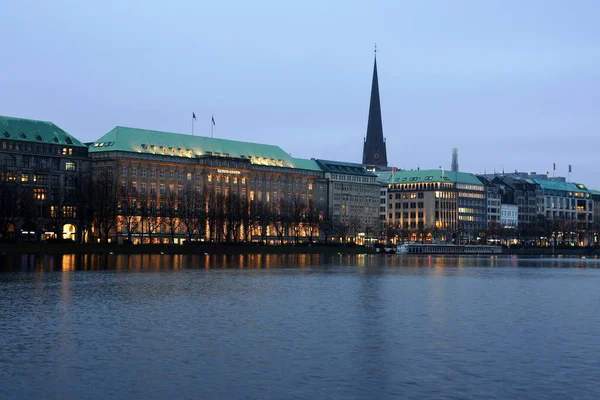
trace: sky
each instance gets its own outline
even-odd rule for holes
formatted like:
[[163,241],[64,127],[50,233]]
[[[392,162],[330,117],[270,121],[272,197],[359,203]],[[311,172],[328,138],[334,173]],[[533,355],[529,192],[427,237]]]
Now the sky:
[[278,145],[295,157],[360,162],[366,131],[375,42],[384,130],[390,166],[409,169],[450,168],[452,148],[458,148],[460,171],[476,173],[525,171],[566,176],[569,163],[573,170],[569,179],[600,190],[597,156],[600,140],[600,47],[600,2],[593,0],[475,0],[283,1],[279,0],[227,1],[170,0],[38,1],[23,0],[3,3],[0,32],[0,115],[51,121],[82,141],[94,141],[117,125],[191,134],[193,111],[196,115],[195,134],[210,136],[211,116],[215,117],[214,137]]

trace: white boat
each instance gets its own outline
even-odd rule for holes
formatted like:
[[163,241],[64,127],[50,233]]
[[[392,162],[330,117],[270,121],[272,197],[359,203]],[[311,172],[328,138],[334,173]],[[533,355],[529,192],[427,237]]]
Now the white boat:
[[409,243],[405,243],[397,246],[397,253],[400,254],[502,254],[502,246],[478,245],[465,245],[443,244],[429,244]]

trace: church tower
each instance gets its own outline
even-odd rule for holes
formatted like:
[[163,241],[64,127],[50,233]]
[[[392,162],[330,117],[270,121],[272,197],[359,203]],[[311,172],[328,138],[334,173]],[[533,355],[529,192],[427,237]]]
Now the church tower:
[[377,49],[375,47],[375,56],[372,83],[367,130],[366,137],[364,141],[363,154],[363,164],[387,167],[387,159],[386,144],[383,135],[383,131],[379,92],[377,68],[376,57],[376,53]]

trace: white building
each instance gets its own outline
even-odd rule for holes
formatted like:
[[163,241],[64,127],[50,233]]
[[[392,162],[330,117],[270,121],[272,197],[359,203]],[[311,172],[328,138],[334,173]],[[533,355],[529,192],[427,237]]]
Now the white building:
[[501,204],[500,209],[500,223],[502,227],[509,228],[518,228],[518,205],[512,204]]

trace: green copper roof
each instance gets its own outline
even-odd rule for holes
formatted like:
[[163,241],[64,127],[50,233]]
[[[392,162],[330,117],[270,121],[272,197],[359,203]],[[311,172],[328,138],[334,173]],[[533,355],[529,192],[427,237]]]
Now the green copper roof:
[[572,192],[590,193],[590,191],[582,184],[571,182],[561,182],[542,179],[531,179],[532,182],[537,184],[543,189],[548,190],[552,190]]
[[304,169],[321,171],[315,161],[295,158],[291,156],[278,146],[252,143],[216,138],[212,138],[149,130],[117,126],[92,144],[90,148],[90,153],[116,151],[163,155],[175,157],[192,158],[206,156],[218,156],[248,159],[252,164]]
[[0,116],[0,139],[20,141],[25,142],[50,144],[80,147],[86,147],[84,144],[57,126],[50,122],[41,121],[2,116]]
[[304,169],[307,170],[322,171],[322,169],[319,165],[315,160],[309,159],[292,158],[294,166],[294,168]]
[[484,184],[474,175],[469,173],[440,170],[404,170],[400,171],[394,171],[388,183],[418,183],[439,182],[443,181],[482,186]]
[[356,163],[343,162],[339,161],[323,160],[320,159],[315,161],[322,167],[323,171],[324,170],[331,173],[335,173],[355,175],[363,176],[368,177],[375,177],[376,175],[371,172],[366,170],[365,165]]

